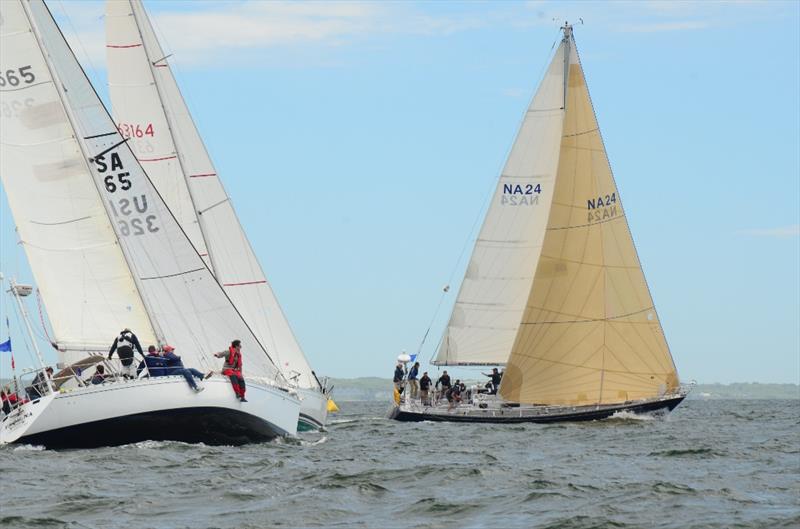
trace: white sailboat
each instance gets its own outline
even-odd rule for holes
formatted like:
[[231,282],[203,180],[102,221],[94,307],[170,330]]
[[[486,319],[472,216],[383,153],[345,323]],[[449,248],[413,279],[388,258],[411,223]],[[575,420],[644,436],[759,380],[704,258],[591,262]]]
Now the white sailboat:
[[455,366],[506,365],[498,395],[474,392],[455,405],[444,401],[407,399],[392,408],[390,416],[403,421],[434,420],[494,422],[541,422],[605,418],[623,410],[646,412],[673,410],[685,397],[635,249],[619,193],[611,171],[576,48],[571,27],[567,24],[560,44],[525,116],[492,198],[434,364]]
[[[42,0],[0,1],[0,127],[0,173],[19,236],[39,288],[52,326],[60,362],[73,365],[60,380],[48,383],[41,396],[16,408],[0,422],[0,443],[20,442],[58,446],[99,446],[156,438],[213,443],[240,443],[296,433],[300,402],[259,340],[215,277],[119,131],[91,85]],[[79,368],[102,362],[114,335],[127,326],[134,330],[143,344],[172,344],[188,366],[210,371],[221,366],[214,353],[227,347],[232,339],[241,339],[248,403],[235,399],[229,380],[217,375],[206,381],[203,393],[194,393],[181,377],[138,378],[131,381],[117,376],[100,385],[87,385]]]
[[300,429],[323,428],[327,415],[327,392],[308,362],[285,316],[239,221],[234,209],[188,110],[171,69],[168,57],[160,46],[141,0],[106,0],[106,30],[109,83],[113,114],[122,133],[128,138],[134,152],[181,225],[256,336],[270,354],[283,374],[301,397]]

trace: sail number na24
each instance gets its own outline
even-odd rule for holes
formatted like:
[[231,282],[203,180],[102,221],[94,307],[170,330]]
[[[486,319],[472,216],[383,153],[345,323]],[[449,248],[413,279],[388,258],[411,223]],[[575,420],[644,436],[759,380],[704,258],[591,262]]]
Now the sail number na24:
[[505,205],[516,206],[533,205],[538,203],[542,191],[541,184],[503,184],[503,193],[501,199],[501,204]]

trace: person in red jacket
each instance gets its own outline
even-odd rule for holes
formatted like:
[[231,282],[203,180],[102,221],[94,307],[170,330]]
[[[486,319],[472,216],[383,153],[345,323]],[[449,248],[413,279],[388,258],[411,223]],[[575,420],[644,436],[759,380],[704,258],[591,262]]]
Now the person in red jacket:
[[215,356],[219,358],[225,358],[222,374],[229,377],[234,391],[240,402],[247,402],[245,395],[246,388],[244,379],[242,375],[242,365],[241,344],[241,340],[233,340],[228,350],[215,353]]

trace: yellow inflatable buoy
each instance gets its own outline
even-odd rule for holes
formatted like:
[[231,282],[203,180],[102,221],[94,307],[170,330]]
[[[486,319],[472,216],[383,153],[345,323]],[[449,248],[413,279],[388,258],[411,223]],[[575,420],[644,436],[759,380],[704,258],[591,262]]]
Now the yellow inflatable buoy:
[[393,398],[396,405],[400,405],[401,397],[400,398],[400,393],[396,387],[395,387],[393,391]]
[[332,398],[328,398],[327,403],[327,411],[332,413],[337,411],[338,413],[339,409],[335,402]]

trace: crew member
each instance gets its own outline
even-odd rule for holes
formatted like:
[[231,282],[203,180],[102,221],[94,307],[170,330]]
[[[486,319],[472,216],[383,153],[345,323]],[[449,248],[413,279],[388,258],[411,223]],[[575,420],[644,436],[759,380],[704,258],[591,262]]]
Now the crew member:
[[122,365],[121,372],[125,378],[133,379],[136,378],[136,370],[133,365],[134,347],[144,358],[144,353],[137,337],[128,327],[121,331],[119,336],[114,341],[109,352],[108,359],[110,360],[116,350]]
[[225,358],[222,374],[229,377],[234,391],[240,402],[247,402],[245,395],[246,388],[244,379],[242,375],[242,365],[241,344],[241,340],[233,340],[228,350],[215,353],[215,356],[219,358]]

